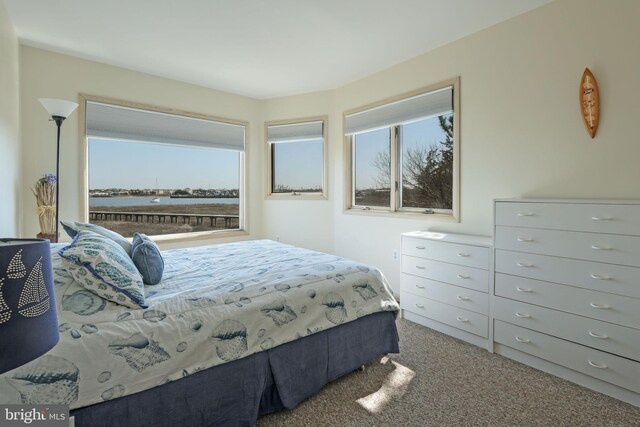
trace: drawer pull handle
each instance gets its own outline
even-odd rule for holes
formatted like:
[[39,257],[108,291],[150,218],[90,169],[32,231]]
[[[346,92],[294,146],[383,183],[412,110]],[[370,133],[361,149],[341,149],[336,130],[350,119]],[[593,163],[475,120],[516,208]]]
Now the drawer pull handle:
[[424,305],[416,303],[415,305],[417,308],[424,309]]
[[519,217],[529,217],[534,216],[534,213],[530,212],[518,212],[517,215]]
[[423,266],[416,265],[416,268],[419,269],[423,270],[427,267]]
[[457,316],[456,319],[457,321],[462,322],[469,322],[469,319],[465,318],[461,316]]
[[533,264],[525,262],[517,262],[516,266],[517,265],[519,267],[523,267],[528,268],[533,267]]
[[612,250],[612,247],[604,245],[597,245],[593,244],[595,245],[591,245],[591,248],[595,250]]
[[593,220],[596,221],[609,221],[613,219],[613,217],[599,217],[595,216],[590,218]]
[[592,279],[599,280],[611,280],[611,277],[609,276],[603,276],[595,274],[590,274],[590,276]]
[[588,360],[588,364],[591,366],[595,368],[602,369],[606,369],[608,368],[606,364],[602,363],[602,364],[597,363],[590,360]]
[[471,254],[460,252],[456,254],[458,255],[456,256],[461,257],[469,257],[470,255]]
[[606,339],[610,338],[608,336],[604,334],[600,334],[590,331],[588,331],[588,333],[591,337],[601,339]]
[[470,277],[470,276],[463,274],[457,274],[457,277],[461,279],[469,279]]
[[534,240],[533,238],[521,237],[517,237],[516,241],[517,240],[519,242],[533,242]]
[[458,294],[456,298],[461,301],[467,301],[470,299],[467,297],[462,296]]
[[515,340],[521,343],[529,343],[531,342],[530,339],[519,337],[521,336],[515,336]]
[[515,289],[519,292],[531,293],[532,291],[532,289],[530,288],[526,288],[518,287]]
[[420,250],[424,250],[425,248],[425,246],[416,246],[416,249]]
[[420,289],[424,289],[425,287],[424,285],[420,285],[416,284],[416,286],[415,284],[416,288]]
[[521,312],[515,312],[516,317],[521,318],[531,318],[531,315],[527,314],[519,313]]
[[590,303],[590,306],[597,309],[610,309],[610,306],[605,304],[601,304],[593,303],[594,302]]

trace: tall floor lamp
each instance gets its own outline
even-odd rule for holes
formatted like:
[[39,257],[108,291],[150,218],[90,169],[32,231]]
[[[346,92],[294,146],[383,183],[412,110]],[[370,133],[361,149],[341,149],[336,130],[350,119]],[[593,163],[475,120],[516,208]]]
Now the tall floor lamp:
[[78,104],[73,102],[64,100],[47,98],[40,98],[39,101],[42,105],[49,113],[57,126],[57,150],[56,173],[56,202],[55,219],[56,223],[55,232],[55,242],[58,242],[59,236],[58,232],[59,228],[59,221],[58,217],[59,213],[59,196],[60,180],[59,176],[60,156],[60,129],[64,120],[69,117],[78,106]]

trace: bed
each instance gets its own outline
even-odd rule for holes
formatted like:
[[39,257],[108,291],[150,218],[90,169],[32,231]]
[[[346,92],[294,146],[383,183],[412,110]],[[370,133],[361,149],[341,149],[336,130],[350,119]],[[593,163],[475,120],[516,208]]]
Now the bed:
[[147,308],[136,310],[106,301],[83,288],[68,274],[57,252],[61,245],[51,245],[61,340],[57,346],[39,359],[0,377],[0,395],[5,403],[60,403],[69,405],[78,425],[126,425],[134,420],[137,425],[254,425],[259,415],[295,406],[331,381],[384,354],[398,352],[398,338],[394,320],[399,308],[384,277],[377,269],[339,257],[266,240],[261,240],[164,251],[165,268],[162,280],[157,286],[144,286]]

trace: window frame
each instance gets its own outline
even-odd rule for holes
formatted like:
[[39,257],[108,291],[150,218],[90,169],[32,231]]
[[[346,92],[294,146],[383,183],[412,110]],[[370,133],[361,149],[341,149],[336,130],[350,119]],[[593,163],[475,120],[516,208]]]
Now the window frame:
[[[265,121],[264,126],[265,156],[266,161],[265,170],[265,199],[270,200],[328,200],[328,115],[316,116],[293,119],[289,119],[269,121]],[[322,121],[322,163],[322,191],[314,192],[301,192],[283,193],[273,192],[273,166],[274,168],[273,143],[268,142],[268,127],[270,126],[299,124]]]
[[117,106],[175,115],[236,125],[244,126],[244,151],[239,152],[239,229],[203,231],[152,236],[156,242],[175,242],[212,239],[213,238],[227,238],[239,236],[245,236],[249,234],[249,210],[247,205],[248,198],[246,193],[247,173],[246,161],[249,157],[249,144],[247,143],[250,130],[248,121],[239,120],[169,108],[129,101],[81,93],[79,97],[79,127],[80,145],[82,149],[81,162],[82,179],[80,189],[81,193],[80,197],[82,210],[80,219],[84,222],[89,222],[89,137],[87,133],[86,119],[87,103],[92,102],[102,103]]
[[355,161],[354,150],[355,135],[344,135],[344,175],[345,179],[344,196],[344,212],[350,214],[401,217],[419,217],[442,221],[460,222],[460,217],[460,77],[451,79],[405,93],[343,112],[343,129],[346,129],[346,117],[350,115],[442,89],[451,86],[453,90],[453,148],[454,152],[453,159],[452,210],[431,209],[402,207],[402,191],[401,184],[402,156],[400,138],[400,125],[389,125],[391,149],[390,153],[391,161],[391,179],[390,186],[391,190],[390,203],[388,207],[359,205],[355,203]]

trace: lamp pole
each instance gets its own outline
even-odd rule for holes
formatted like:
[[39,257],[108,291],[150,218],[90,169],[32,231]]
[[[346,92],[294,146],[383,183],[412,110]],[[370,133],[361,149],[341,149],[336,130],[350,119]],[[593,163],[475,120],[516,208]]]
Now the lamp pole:
[[52,120],[56,123],[57,129],[57,150],[56,173],[56,203],[55,218],[56,222],[55,233],[55,241],[57,244],[59,237],[59,195],[60,179],[59,175],[60,151],[60,135],[62,122],[65,120],[65,117],[53,115]]

